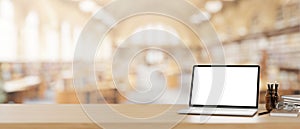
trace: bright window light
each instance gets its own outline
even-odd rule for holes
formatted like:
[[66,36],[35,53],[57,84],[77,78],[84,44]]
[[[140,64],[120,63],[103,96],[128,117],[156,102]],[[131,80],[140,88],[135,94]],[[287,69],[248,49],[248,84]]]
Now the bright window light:
[[1,3],[0,10],[1,8],[1,17],[7,19],[13,19],[14,17],[14,8],[13,4],[11,0],[2,0]]
[[62,45],[61,51],[60,49],[62,56],[61,54],[62,60],[67,61],[71,61],[73,56],[72,57],[73,51],[72,46],[72,42],[71,27],[69,23],[67,22],[63,22],[61,25],[61,47]]
[[14,24],[12,22],[4,21],[0,19],[0,47],[0,61],[15,61],[17,58],[17,31]]
[[150,64],[157,64],[163,61],[164,55],[164,53],[160,51],[156,50],[149,50],[147,53],[146,57],[146,61]]
[[46,32],[46,42],[45,53],[45,57],[44,59],[48,61],[57,61],[59,58],[59,37],[58,33],[55,29],[51,28],[48,28]]
[[94,8],[98,8],[97,7],[96,3],[90,0],[83,0],[85,1],[81,1],[79,4],[79,8],[83,11],[86,12],[92,12],[96,9]]
[[214,13],[218,12],[222,9],[223,5],[221,1],[213,0],[215,1],[207,1],[205,5],[205,9],[209,12]]
[[32,11],[33,12],[30,12],[26,18],[25,23],[25,25],[23,33],[23,37],[25,45],[24,46],[24,56],[25,60],[30,61],[38,60],[39,58],[39,18],[37,13]]
[[1,0],[0,3],[0,46],[1,46],[0,49],[1,53],[0,54],[0,61],[15,61],[17,58],[17,28],[15,27],[14,18],[14,7],[12,2],[10,1],[12,0]]

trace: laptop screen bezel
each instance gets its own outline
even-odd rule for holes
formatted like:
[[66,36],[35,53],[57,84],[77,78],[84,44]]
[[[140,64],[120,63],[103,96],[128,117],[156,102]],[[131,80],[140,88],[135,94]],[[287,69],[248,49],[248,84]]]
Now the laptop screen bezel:
[[[257,109],[258,107],[259,92],[260,76],[260,66],[258,65],[194,65],[193,67],[191,85],[190,93],[189,106],[192,107],[213,107],[230,108],[253,108]],[[195,70],[196,67],[225,67],[223,68],[230,67],[257,67],[258,69],[257,82],[256,105],[254,106],[239,106],[233,105],[235,106],[231,105],[204,105],[192,104],[192,97],[193,85]]]

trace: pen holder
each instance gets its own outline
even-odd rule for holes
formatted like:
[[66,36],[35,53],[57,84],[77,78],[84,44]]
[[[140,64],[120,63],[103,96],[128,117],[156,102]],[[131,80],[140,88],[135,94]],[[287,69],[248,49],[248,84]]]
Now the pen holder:
[[[278,83],[275,82],[275,84],[272,83],[268,83],[268,90],[266,91],[265,98],[266,105],[265,106],[266,110],[271,111],[271,110],[276,108],[276,104],[279,102],[278,87],[279,86]],[[273,89],[274,88],[276,89]]]
[[272,98],[272,94],[270,90],[267,90],[265,97],[265,103],[266,101],[265,107],[267,111],[271,111],[273,108]]

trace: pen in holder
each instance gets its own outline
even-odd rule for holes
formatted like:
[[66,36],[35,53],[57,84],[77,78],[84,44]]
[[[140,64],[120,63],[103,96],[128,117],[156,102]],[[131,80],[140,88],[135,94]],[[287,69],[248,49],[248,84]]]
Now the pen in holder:
[[267,84],[268,88],[265,95],[265,103],[266,101],[265,107],[267,111],[271,111],[272,109],[272,102],[271,98],[272,100],[272,95],[271,84],[269,83]]
[[275,88],[273,96],[273,102],[272,102],[274,106],[273,108],[276,108],[276,106],[279,101],[278,87],[279,85],[276,81],[274,85],[275,87]]
[[271,111],[271,110],[276,108],[276,104],[278,103],[279,99],[278,90],[278,86],[279,86],[277,82],[275,82],[275,84],[271,83],[268,83],[267,86],[268,87],[267,91],[265,95],[265,100],[266,104],[265,107],[267,111]]

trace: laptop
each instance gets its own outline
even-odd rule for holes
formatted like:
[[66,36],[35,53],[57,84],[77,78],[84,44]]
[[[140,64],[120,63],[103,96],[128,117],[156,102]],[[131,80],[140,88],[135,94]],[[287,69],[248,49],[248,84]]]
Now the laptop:
[[189,102],[189,108],[176,111],[180,114],[191,114],[214,115],[244,116],[253,116],[256,114],[258,107],[259,83],[260,77],[260,65],[194,65],[193,70],[191,86]]

